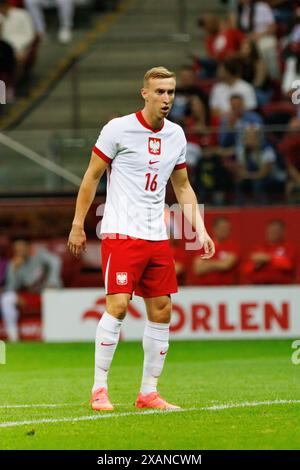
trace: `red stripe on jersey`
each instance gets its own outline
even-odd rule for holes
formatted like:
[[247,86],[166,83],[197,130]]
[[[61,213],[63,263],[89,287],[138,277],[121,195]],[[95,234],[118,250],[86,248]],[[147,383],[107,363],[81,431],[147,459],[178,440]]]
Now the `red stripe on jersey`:
[[174,167],[174,170],[179,170],[187,167],[187,165],[184,161],[184,163],[178,164]]
[[95,146],[94,145],[93,152],[94,152],[107,163],[111,163],[112,159],[107,156],[102,152]]
[[150,130],[155,133],[161,131],[164,126],[164,121],[163,119],[162,126],[158,129],[153,129],[147,122],[144,118],[142,112],[143,111],[138,111],[137,113],[136,111],[136,116],[139,121],[143,126],[149,130]]

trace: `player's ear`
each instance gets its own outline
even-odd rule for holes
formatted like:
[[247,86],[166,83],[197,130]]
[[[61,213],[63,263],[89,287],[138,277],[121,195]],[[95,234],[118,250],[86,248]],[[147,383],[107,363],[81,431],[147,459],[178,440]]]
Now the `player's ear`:
[[146,100],[148,93],[147,94],[147,89],[143,87],[141,90],[141,96],[142,96],[144,100]]

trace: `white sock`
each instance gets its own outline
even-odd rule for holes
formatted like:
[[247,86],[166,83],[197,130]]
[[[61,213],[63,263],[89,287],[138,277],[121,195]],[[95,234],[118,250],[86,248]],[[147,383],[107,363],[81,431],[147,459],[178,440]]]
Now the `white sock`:
[[143,340],[144,356],[144,360],[143,375],[140,393],[145,394],[157,391],[157,383],[163,369],[165,359],[169,346],[169,323],[156,323],[147,321],[145,327]]
[[3,321],[7,336],[9,341],[14,342],[18,340],[18,319],[19,313],[17,307],[17,296],[16,292],[12,291],[7,291],[0,296],[1,300],[1,305]]
[[114,317],[107,312],[105,312],[100,320],[97,328],[95,346],[95,368],[94,383],[92,391],[94,391],[102,387],[107,388],[107,376],[119,339],[122,321]]

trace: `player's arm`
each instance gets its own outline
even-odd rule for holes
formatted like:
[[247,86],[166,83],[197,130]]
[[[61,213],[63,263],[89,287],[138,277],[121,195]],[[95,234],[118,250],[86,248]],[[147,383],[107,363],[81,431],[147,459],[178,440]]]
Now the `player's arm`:
[[177,200],[185,216],[195,230],[204,249],[205,254],[201,258],[207,259],[213,257],[215,250],[214,244],[209,236],[205,228],[204,222],[200,213],[196,196],[193,189],[190,184],[186,168],[181,168],[172,172],[171,181]]
[[95,197],[96,191],[100,180],[108,165],[108,163],[101,158],[94,152],[92,152],[90,162],[81,184],[78,194],[76,204],[75,215],[73,220],[72,227],[69,237],[68,243],[68,247],[70,251],[75,257],[79,257],[81,253],[85,248],[86,242],[86,236],[84,230],[84,222],[89,209]]

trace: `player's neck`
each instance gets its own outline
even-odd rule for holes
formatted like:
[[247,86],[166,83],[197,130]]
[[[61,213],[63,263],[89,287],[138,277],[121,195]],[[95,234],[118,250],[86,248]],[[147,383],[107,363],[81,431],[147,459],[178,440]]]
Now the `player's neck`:
[[163,124],[164,118],[160,119],[159,119],[151,114],[147,108],[145,108],[141,111],[142,113],[142,115],[147,124],[154,130],[161,129]]

